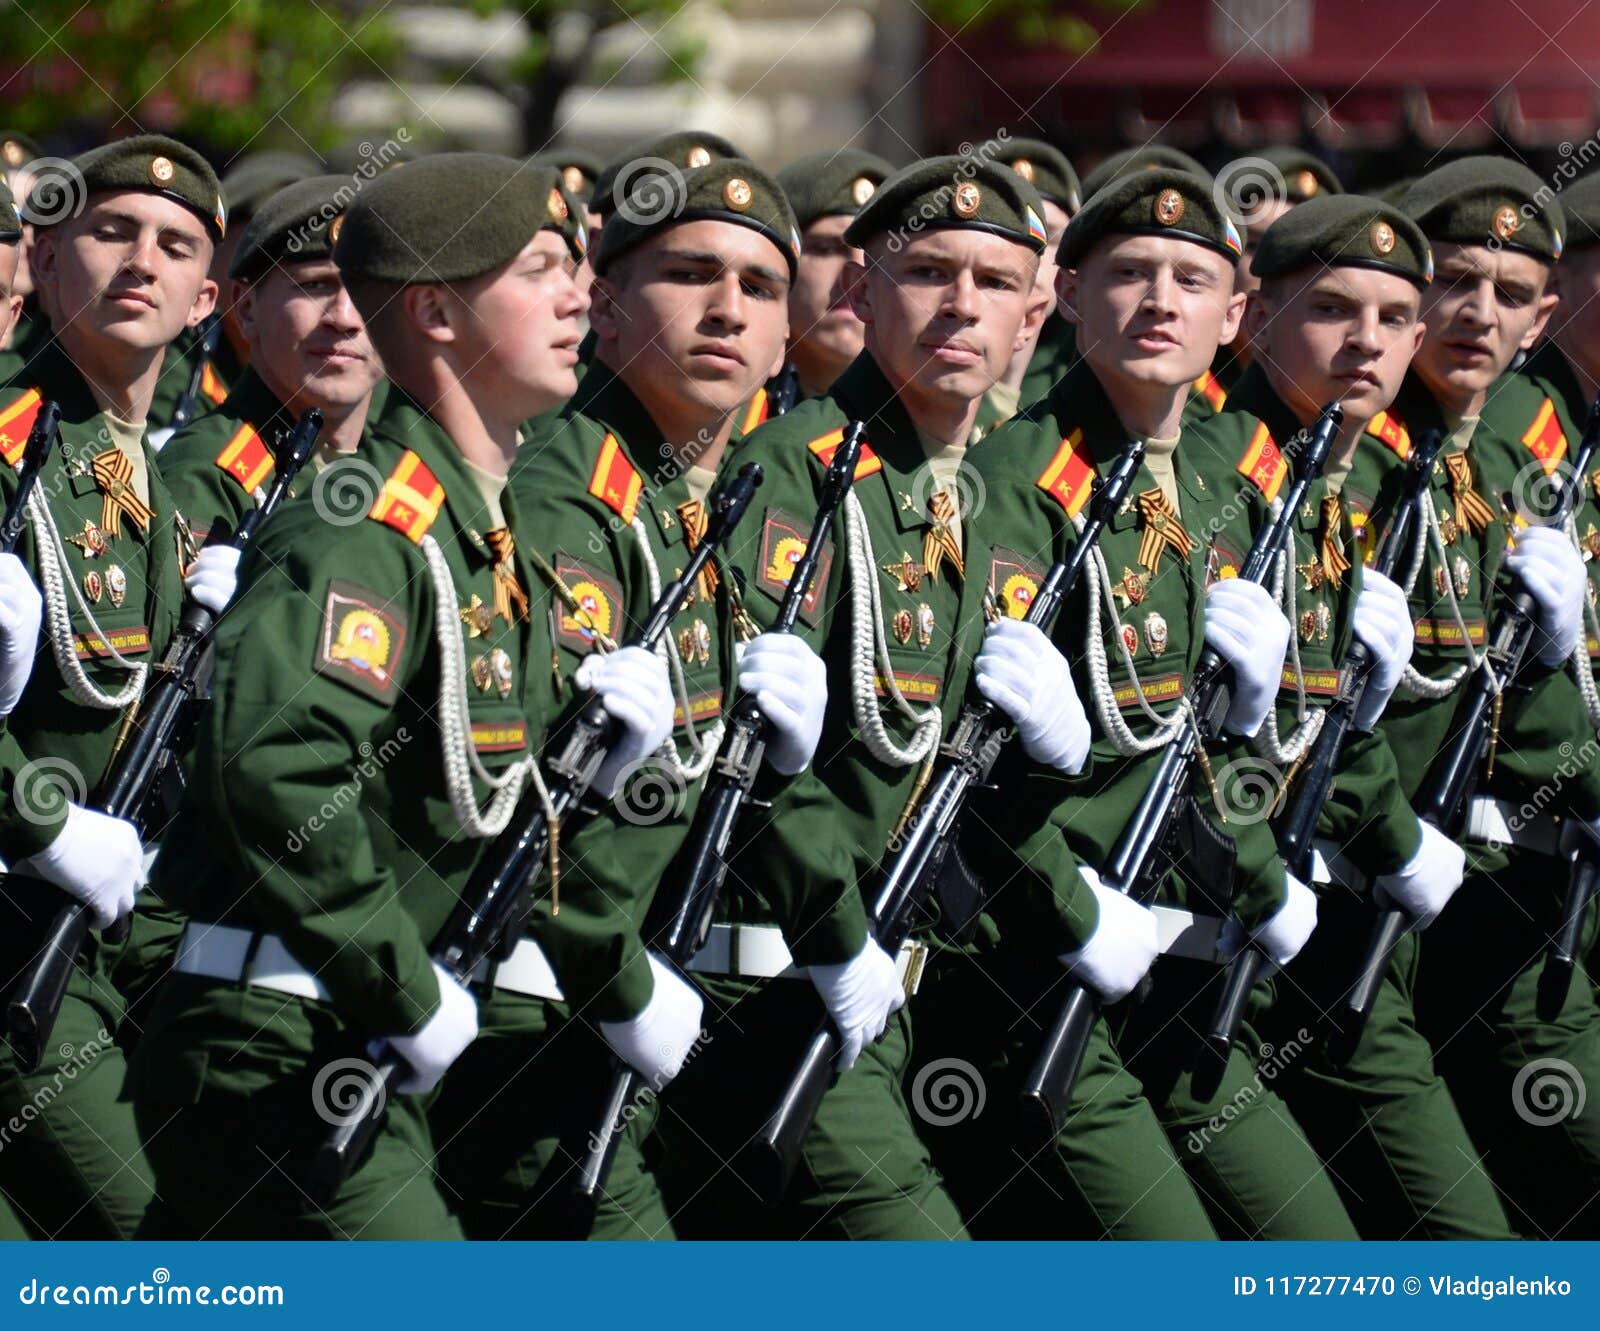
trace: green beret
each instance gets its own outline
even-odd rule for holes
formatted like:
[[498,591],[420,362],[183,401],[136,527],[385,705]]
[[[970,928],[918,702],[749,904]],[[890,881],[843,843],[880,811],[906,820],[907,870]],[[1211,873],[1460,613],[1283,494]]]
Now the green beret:
[[595,272],[602,275],[615,259],[638,246],[648,236],[672,226],[698,220],[725,221],[752,229],[768,237],[784,255],[791,279],[796,275],[801,242],[794,214],[780,185],[748,160],[732,158],[683,172],[676,182],[656,174],[637,181],[632,191],[620,201],[603,228],[593,264]]
[[1005,142],[1005,150],[1000,159],[1035,187],[1042,198],[1059,206],[1070,215],[1082,207],[1082,192],[1077,174],[1064,154],[1044,140],[1021,138],[1008,138]]
[[1371,192],[1370,197],[1376,198],[1386,203],[1398,205],[1417,177],[1407,175]]
[[1337,176],[1330,167],[1313,153],[1291,145],[1275,145],[1264,149],[1257,154],[1258,158],[1266,162],[1283,177],[1285,192],[1283,196],[1291,204],[1299,204],[1323,194],[1342,194],[1343,188]]
[[329,152],[323,164],[325,173],[350,176],[359,174],[364,178],[371,178],[389,168],[416,160],[416,155],[396,137],[380,137],[376,134],[363,134],[344,141]]
[[1252,259],[1252,273],[1262,278],[1275,278],[1311,267],[1361,267],[1395,273],[1424,288],[1433,276],[1432,252],[1420,228],[1398,208],[1369,197],[1342,193],[1319,196],[1297,206],[1269,226]]
[[1159,144],[1147,144],[1117,153],[1098,164],[1083,180],[1083,197],[1086,202],[1113,180],[1134,171],[1167,168],[1180,170],[1208,181],[1212,176],[1197,160],[1180,150]]
[[[110,142],[73,158],[72,166],[81,179],[84,199],[97,192],[136,191],[155,193],[187,207],[201,219],[214,242],[225,235],[227,213],[218,179],[208,162],[191,147],[163,135],[146,134]],[[67,214],[52,205],[38,186],[30,193],[28,212],[40,224],[62,221]],[[59,179],[49,182],[52,193],[71,187]]]
[[902,169],[887,179],[845,233],[847,243],[857,246],[884,232],[959,228],[986,231],[1042,252],[1047,239],[1042,199],[1036,189],[1011,168],[973,154],[926,158]]
[[0,243],[14,243],[20,240],[22,235],[21,220],[11,190],[0,172]]
[[463,281],[490,271],[514,258],[542,228],[553,228],[568,238],[583,234],[582,222],[559,186],[557,170],[487,153],[439,153],[410,163],[403,171],[385,172],[359,191],[337,230],[332,256],[347,280],[356,277],[396,284]]
[[556,167],[561,174],[563,188],[587,205],[592,198],[601,167],[600,159],[595,153],[571,147],[554,149],[534,154],[527,159],[531,164]]
[[244,231],[229,268],[229,276],[242,281],[253,281],[278,264],[329,258],[342,224],[342,215],[357,193],[349,176],[321,175],[291,183],[262,202]]
[[1493,156],[1474,156],[1453,162],[1416,179],[1399,202],[1401,207],[1416,220],[1430,241],[1517,249],[1549,263],[1559,259],[1563,245],[1564,215],[1553,190],[1528,168],[1509,159]]
[[640,176],[648,173],[661,174],[667,166],[679,170],[702,167],[716,161],[744,157],[743,153],[725,138],[704,131],[683,130],[640,140],[603,165],[595,181],[590,207],[606,219],[617,209],[619,191],[624,198],[631,193]]
[[237,226],[249,219],[266,200],[288,185],[321,174],[322,168],[316,159],[297,153],[282,151],[263,151],[240,156],[232,163],[221,179],[222,192],[231,218]]
[[1563,190],[1561,194],[1561,206],[1567,224],[1566,249],[1571,250],[1600,243],[1600,175],[1590,175],[1580,179]]
[[802,231],[821,216],[856,215],[894,170],[891,164],[874,154],[856,149],[842,148],[807,155],[793,161],[778,172],[776,178],[794,209],[797,224]]
[[13,130],[0,130],[0,170],[13,170],[40,156],[41,152],[36,141],[22,132]]
[[1242,244],[1235,222],[1219,208],[1211,179],[1172,168],[1160,167],[1126,174],[1094,194],[1067,227],[1057,253],[1061,265],[1074,268],[1095,243],[1105,236],[1148,234],[1177,238],[1207,247],[1236,264],[1242,253]]

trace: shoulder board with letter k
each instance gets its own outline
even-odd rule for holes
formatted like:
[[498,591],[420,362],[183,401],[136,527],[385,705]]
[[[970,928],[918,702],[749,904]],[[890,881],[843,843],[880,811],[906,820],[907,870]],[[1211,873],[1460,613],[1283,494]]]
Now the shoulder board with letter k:
[[1070,517],[1076,517],[1090,496],[1097,473],[1090,450],[1084,444],[1082,429],[1073,429],[1063,441],[1051,461],[1035,483],[1060,503]]
[[0,453],[10,467],[15,468],[21,460],[29,434],[42,405],[42,396],[37,389],[31,389],[0,411]]
[[1568,443],[1551,398],[1546,395],[1533,421],[1521,438],[1521,442],[1539,460],[1547,474],[1554,472],[1567,453]]
[[[807,447],[825,468],[830,465],[834,455],[845,437],[842,427],[808,442]],[[882,462],[867,442],[863,440],[854,471],[853,480],[858,481],[881,470]]]
[[445,490],[418,455],[408,449],[387,479],[367,516],[371,519],[396,529],[414,543],[419,543],[437,518],[445,499]]
[[215,460],[215,465],[236,482],[248,493],[254,493],[273,472],[274,462],[272,454],[255,429],[249,423],[243,423],[229,440]]
[[631,524],[637,511],[638,501],[643,489],[643,480],[626,455],[615,435],[609,432],[605,436],[588,484],[588,493],[599,499],[620,516],[625,523]]
[[1367,425],[1366,432],[1376,438],[1403,460],[1409,456],[1411,445],[1409,434],[1402,422],[1388,412],[1379,412]]

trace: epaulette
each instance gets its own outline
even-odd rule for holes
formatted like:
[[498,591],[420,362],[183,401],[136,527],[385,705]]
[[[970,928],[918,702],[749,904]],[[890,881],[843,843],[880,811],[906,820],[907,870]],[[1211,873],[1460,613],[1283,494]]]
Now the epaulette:
[[273,456],[255,429],[248,423],[243,423],[229,440],[215,460],[215,465],[234,480],[247,493],[253,494],[272,473],[274,466]]
[[1521,438],[1521,442],[1538,458],[1547,474],[1554,472],[1567,452],[1568,442],[1560,424],[1553,401],[1546,395],[1532,423]]
[[1084,445],[1082,429],[1074,429],[1063,441],[1049,464],[1037,479],[1036,484],[1060,503],[1070,517],[1075,517],[1091,495],[1096,470],[1091,453]]
[[1260,490],[1269,503],[1275,499],[1288,472],[1288,465],[1265,423],[1259,421],[1247,448],[1236,467],[1236,471],[1245,477]]
[[43,401],[41,393],[36,389],[30,389],[14,402],[0,411],[0,453],[10,467],[15,468],[21,460],[30,433]]
[[1221,413],[1227,399],[1227,392],[1222,383],[1211,370],[1207,369],[1193,384],[1193,388],[1208,402],[1215,413]]
[[[831,464],[833,457],[845,434],[842,427],[810,441],[806,446],[825,468]],[[867,442],[863,440],[854,471],[853,480],[858,481],[881,470],[882,462]]]
[[638,501],[643,489],[643,479],[630,462],[615,435],[609,432],[605,436],[588,484],[588,493],[599,499],[620,516],[624,522],[631,525],[637,509]]
[[419,543],[437,518],[446,496],[443,487],[416,453],[407,450],[384,484],[367,516],[399,531],[414,543]]
[[769,400],[767,390],[762,386],[756,393],[748,405],[739,427],[741,435],[748,434],[769,418]]
[[1402,459],[1408,458],[1411,448],[1409,435],[1403,423],[1387,412],[1380,412],[1370,420],[1365,431],[1375,437]]
[[208,359],[201,368],[200,393],[214,405],[222,405],[228,394],[227,388]]

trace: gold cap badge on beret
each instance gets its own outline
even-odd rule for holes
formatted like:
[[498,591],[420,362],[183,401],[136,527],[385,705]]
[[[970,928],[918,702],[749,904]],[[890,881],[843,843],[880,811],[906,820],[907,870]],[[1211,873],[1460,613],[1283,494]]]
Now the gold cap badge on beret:
[[1033,182],[1035,178],[1035,169],[1031,161],[1025,158],[1018,158],[1011,163],[1012,169],[1026,181]]
[[552,187],[547,198],[547,211],[552,220],[559,222],[566,220],[569,214],[569,209],[558,188]]
[[1396,241],[1395,233],[1388,223],[1379,220],[1374,222],[1370,229],[1369,236],[1371,247],[1375,253],[1381,256],[1387,256],[1394,250]]
[[26,155],[22,145],[14,139],[7,139],[0,148],[0,155],[7,166],[15,167],[22,164]]
[[1308,199],[1318,194],[1321,188],[1319,180],[1313,172],[1308,169],[1304,169],[1296,174],[1294,185],[1297,192],[1303,195]]
[[1499,208],[1494,215],[1492,226],[1495,234],[1501,241],[1509,241],[1519,228],[1520,220],[1517,210],[1508,204]]
[[977,214],[981,206],[982,197],[981,192],[975,183],[968,181],[957,185],[953,195],[951,205],[952,211],[959,219],[969,219]]
[[152,179],[157,185],[164,185],[171,182],[176,172],[172,162],[166,156],[157,156],[152,158],[149,167],[149,172]]
[[709,150],[701,145],[694,145],[688,151],[685,158],[685,166],[692,168],[698,168],[709,164],[712,159]]
[[851,187],[851,196],[853,201],[858,207],[864,205],[871,197],[875,191],[875,187],[872,181],[866,177],[862,176],[855,179]]
[[1156,221],[1165,226],[1175,226],[1184,216],[1186,204],[1182,195],[1177,189],[1167,188],[1159,193],[1153,203],[1153,215]]
[[584,186],[584,179],[582,169],[574,165],[568,165],[562,169],[562,181],[567,190],[575,194],[581,192]]
[[748,209],[753,199],[753,191],[748,182],[739,177],[733,177],[726,182],[723,193],[725,204],[734,211],[743,212]]

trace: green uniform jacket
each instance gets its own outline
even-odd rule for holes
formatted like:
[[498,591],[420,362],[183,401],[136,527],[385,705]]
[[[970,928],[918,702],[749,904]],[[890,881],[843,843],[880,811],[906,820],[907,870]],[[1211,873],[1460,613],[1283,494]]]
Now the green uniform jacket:
[[1076,344],[1076,326],[1053,310],[1047,317],[1020,386],[1019,408],[1028,406],[1049,394],[1078,360]]
[[[1301,721],[1328,706],[1339,689],[1339,669],[1352,643],[1354,607],[1361,590],[1363,567],[1343,504],[1324,510],[1329,493],[1325,479],[1318,477],[1293,521],[1293,545],[1281,581],[1280,603],[1295,633],[1285,665],[1276,718],[1280,746],[1288,743]],[[1295,460],[1285,449],[1302,428],[1257,365],[1244,373],[1219,413],[1184,436],[1181,455],[1205,480],[1210,493],[1228,502],[1238,497],[1247,528],[1218,538],[1237,544],[1240,559],[1270,515],[1265,491],[1252,474],[1270,487],[1275,474],[1283,491],[1293,482]],[[1337,781],[1318,823],[1319,834],[1335,842],[1357,867],[1371,875],[1393,872],[1411,858],[1420,843],[1420,827],[1400,787],[1397,765],[1380,733],[1351,734],[1342,751]],[[1266,726],[1255,747],[1271,765],[1274,787],[1292,770],[1293,760],[1281,748],[1274,754]]]
[[[597,360],[557,423],[523,443],[510,483],[520,509],[556,574],[583,607],[584,618],[565,608],[546,577],[538,581],[534,610],[554,625],[555,658],[546,655],[539,687],[565,705],[574,698],[572,674],[603,634],[621,645],[640,627],[656,597],[649,566],[652,559],[663,584],[688,561],[684,509],[692,497],[649,413],[616,375]],[[622,1020],[640,1011],[654,987],[639,932],[658,886],[675,881],[674,864],[697,806],[701,783],[652,761],[581,830],[562,858],[559,914],[551,917],[547,897],[542,902],[533,930],[560,977],[566,1001],[600,1019]],[[715,731],[733,675],[726,583],[719,578],[711,600],[698,588],[667,630],[677,708],[676,747],[681,756],[692,757],[691,742],[715,745]],[[562,738],[557,730],[549,744],[557,752]]]
[[[481,493],[443,429],[397,389],[358,466],[385,478],[370,516],[325,515],[317,503],[287,505],[268,524],[244,561],[237,596],[218,626],[215,697],[199,730],[187,798],[152,873],[156,890],[198,920],[272,933],[329,989],[328,1003],[197,976],[173,974],[164,986],[130,1068],[132,1098],[183,1103],[208,1090],[244,1095],[358,1049],[365,1039],[419,1030],[439,1005],[428,949],[458,901],[486,841],[464,832],[446,786],[442,680],[467,713],[455,758],[466,766],[468,744],[491,774],[528,755],[543,735],[542,720],[524,711],[525,681],[548,670],[550,644],[542,615],[507,620],[478,610],[495,606],[494,562],[482,533],[490,526]],[[464,662],[447,678],[438,639],[442,620],[462,627]],[[441,605],[427,550],[434,543],[454,585],[450,601]],[[534,586],[523,540],[514,567],[521,588]],[[469,781],[476,808],[485,809],[490,790],[475,773]],[[514,532],[527,533],[508,499],[505,516]]]
[[[1153,734],[1156,724],[1142,713],[1121,644],[1126,644],[1146,700],[1163,717],[1171,714],[1202,653],[1205,587],[1231,557],[1221,503],[1186,456],[1186,441],[1175,454],[1181,525],[1194,541],[1187,558],[1166,544],[1148,566],[1140,557],[1146,529],[1137,496],[1160,494],[1155,476],[1142,466],[1129,501],[1108,524],[1099,542],[1123,621],[1120,636],[1093,578],[1080,580],[1058,618],[1054,638],[1072,662],[1075,683],[1095,730],[1090,761],[1073,777],[1028,764],[1015,745],[997,772],[997,794],[982,804],[983,819],[1014,852],[1015,863],[989,908],[1007,936],[1052,955],[1083,945],[1097,923],[1097,908],[1075,869],[1075,861],[1103,864],[1148,785],[1159,754],[1121,756],[1110,737],[1105,718],[1118,715],[1139,739]],[[1125,450],[1129,437],[1087,363],[1079,362],[1055,392],[994,433],[972,456],[984,507],[971,523],[987,550],[997,596],[1009,613],[1023,612],[1030,596],[1026,583],[1012,584],[1012,568],[1035,580],[1070,552],[1077,536],[1066,505],[1084,498],[1091,474],[1105,472]],[[1230,901],[1224,888],[1202,900],[1175,879],[1163,885],[1163,898],[1213,913],[1231,908],[1249,926],[1273,914],[1285,896],[1284,870],[1265,824],[1224,828],[1236,837],[1238,863]],[[1243,744],[1228,744],[1212,756],[1218,770],[1249,756]],[[1104,649],[1105,672],[1095,684],[1090,642]],[[1210,818],[1209,798],[1197,779],[1198,798]],[[1099,628],[1090,636],[1091,603],[1098,610]],[[1007,588],[1016,585],[1029,594],[1020,599]]]

